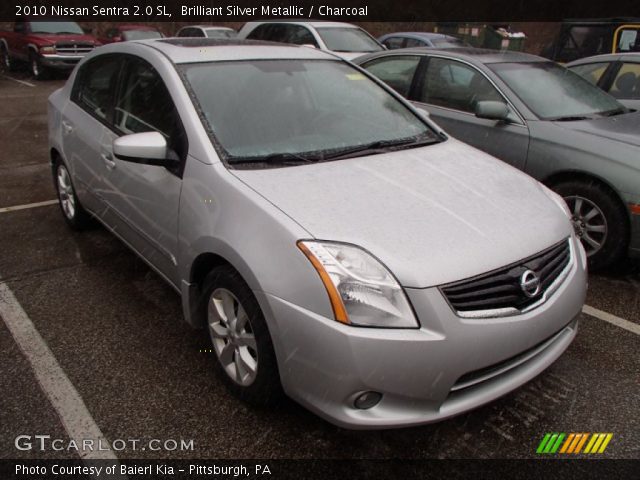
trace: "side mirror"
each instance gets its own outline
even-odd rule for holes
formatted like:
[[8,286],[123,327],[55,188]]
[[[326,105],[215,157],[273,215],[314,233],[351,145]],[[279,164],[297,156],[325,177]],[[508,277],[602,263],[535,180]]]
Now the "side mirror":
[[318,48],[315,46],[317,45],[307,43],[303,44],[301,44],[301,46],[314,49]]
[[476,103],[475,113],[476,117],[486,119],[502,121],[508,120],[509,112],[509,107],[505,103],[498,101],[480,101]]
[[116,158],[125,161],[136,163],[169,167],[175,165],[177,161],[169,158],[169,151],[165,137],[161,134],[157,132],[146,132],[127,135],[118,138],[113,141],[113,152]]

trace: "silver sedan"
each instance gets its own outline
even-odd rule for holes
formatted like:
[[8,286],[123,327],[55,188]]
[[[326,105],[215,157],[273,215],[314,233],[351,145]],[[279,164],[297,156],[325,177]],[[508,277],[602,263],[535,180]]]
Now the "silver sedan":
[[414,425],[441,420],[482,405],[529,381],[557,359],[573,340],[586,289],[586,255],[574,233],[563,200],[530,177],[444,134],[429,118],[376,79],[334,55],[305,47],[187,38],[129,42],[104,46],[84,59],[63,88],[49,98],[49,138],[52,170],[65,220],[72,228],[85,228],[97,219],[147,262],[181,295],[184,317],[192,326],[208,328],[212,343],[212,363],[222,381],[243,400],[262,404],[276,402],[283,392],[330,421],[349,428],[378,428]]

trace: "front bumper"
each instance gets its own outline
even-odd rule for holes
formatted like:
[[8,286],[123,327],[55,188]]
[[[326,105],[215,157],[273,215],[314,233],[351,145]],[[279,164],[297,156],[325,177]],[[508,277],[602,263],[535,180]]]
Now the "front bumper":
[[[419,329],[390,329],[351,327],[321,316],[272,295],[259,293],[259,302],[264,305],[278,359],[282,385],[289,396],[329,421],[342,427],[358,429],[410,426],[440,421],[487,403],[511,391],[538,375],[563,353],[576,335],[578,318],[586,295],[586,258],[577,247],[573,265],[567,279],[543,305],[527,313],[504,318],[464,319],[457,317],[437,288],[406,290],[422,325]],[[382,400],[372,408],[365,410],[354,408],[354,396],[366,390],[382,393]]]
[[42,65],[48,68],[62,70],[70,70],[74,68],[84,57],[84,55],[64,55],[53,54],[49,55],[40,55]]

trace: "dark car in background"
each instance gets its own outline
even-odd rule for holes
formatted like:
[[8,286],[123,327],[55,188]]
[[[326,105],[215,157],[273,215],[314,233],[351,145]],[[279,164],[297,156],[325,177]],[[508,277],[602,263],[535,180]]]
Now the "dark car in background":
[[571,211],[575,230],[585,247],[592,269],[612,265],[627,252],[637,257],[640,252],[640,113],[629,110],[614,98],[559,64],[540,57],[523,53],[472,48],[442,49],[419,48],[391,51],[362,57],[354,61],[417,105],[427,109],[434,120],[453,136],[495,156],[541,181],[564,197]]
[[152,26],[136,24],[127,24],[112,28],[106,31],[104,36],[99,38],[100,42],[104,44],[124,41],[162,38],[163,35],[158,28]]
[[640,52],[632,53],[601,55],[589,57],[572,62],[565,66],[618,99],[621,103],[630,108],[640,109]]
[[613,19],[566,20],[562,23],[560,32],[552,44],[543,50],[542,56],[563,63],[571,62],[578,59],[601,54],[636,52],[640,51],[640,18],[611,18]]
[[396,32],[383,35],[377,40],[389,50],[404,48],[425,47],[439,48],[460,47],[467,46],[465,42],[459,38],[455,36],[438,33],[428,32]]
[[56,21],[45,20],[41,21],[23,21],[15,22],[12,31],[0,31],[0,56],[3,68],[7,70],[14,70],[19,63],[27,63],[33,77],[39,80],[47,77],[51,70],[70,71],[87,54],[100,44],[94,36],[85,33],[77,23],[69,21]]

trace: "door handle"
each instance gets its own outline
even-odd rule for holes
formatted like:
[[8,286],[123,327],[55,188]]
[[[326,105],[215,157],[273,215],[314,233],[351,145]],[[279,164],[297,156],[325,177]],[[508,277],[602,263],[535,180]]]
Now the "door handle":
[[113,159],[111,155],[112,154],[105,154],[104,152],[101,156],[108,170],[112,170],[116,168],[116,163]]
[[62,124],[63,130],[65,134],[69,134],[73,132],[74,128],[72,124],[64,120],[63,119]]

